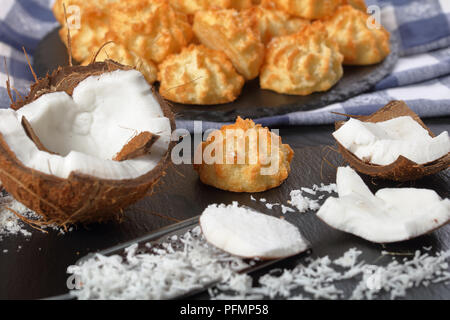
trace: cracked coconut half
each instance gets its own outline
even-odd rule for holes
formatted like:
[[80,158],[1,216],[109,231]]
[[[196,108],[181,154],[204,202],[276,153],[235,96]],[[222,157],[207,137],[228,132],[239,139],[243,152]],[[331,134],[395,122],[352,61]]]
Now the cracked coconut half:
[[170,136],[175,127],[173,115],[165,102],[154,92],[141,73],[110,60],[85,66],[70,66],[59,69],[32,85],[30,93],[26,98],[13,101],[10,109],[0,110],[0,178],[5,189],[19,201],[42,216],[46,222],[61,225],[95,222],[109,220],[120,214],[124,208],[147,195],[161,176],[168,161],[171,147]]
[[348,163],[359,172],[378,178],[400,181],[409,181],[418,179],[431,174],[435,174],[450,167],[450,139],[447,131],[443,132],[437,137],[425,125],[418,116],[402,101],[393,101],[370,116],[350,116],[351,120],[336,123],[336,130],[333,135],[337,142],[339,151]]

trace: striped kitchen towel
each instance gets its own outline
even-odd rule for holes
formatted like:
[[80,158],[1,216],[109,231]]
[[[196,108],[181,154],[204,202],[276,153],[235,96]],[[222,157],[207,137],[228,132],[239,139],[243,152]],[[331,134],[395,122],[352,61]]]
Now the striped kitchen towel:
[[[399,41],[401,57],[391,74],[377,84],[371,91],[342,102],[311,111],[295,112],[278,116],[256,119],[259,122],[272,127],[291,125],[327,124],[343,118],[330,113],[331,111],[350,114],[370,114],[391,100],[404,99],[412,109],[422,117],[450,116],[450,0],[366,0],[368,5],[380,10],[382,23]],[[50,9],[54,0],[1,0],[0,13],[0,58],[5,57],[12,85],[23,95],[27,93],[32,77],[21,48],[25,47],[31,58],[38,43],[44,36],[58,25]],[[9,107],[9,98],[6,93],[5,84],[7,77],[2,60],[0,70],[0,108]],[[177,126],[192,130],[194,125],[193,121],[179,120]],[[220,127],[221,123],[203,122],[203,130]]]

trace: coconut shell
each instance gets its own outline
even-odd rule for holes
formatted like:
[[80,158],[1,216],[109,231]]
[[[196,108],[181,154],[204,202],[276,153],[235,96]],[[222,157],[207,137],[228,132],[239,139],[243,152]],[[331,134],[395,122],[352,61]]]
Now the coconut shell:
[[39,150],[47,152],[53,154],[57,154],[53,152],[52,152],[46,148],[35,133],[31,125],[24,115],[23,117],[22,115],[22,119],[21,123],[28,137],[34,142],[36,146]]
[[[23,204],[43,217],[43,223],[55,224],[62,226],[78,223],[89,223],[106,221],[120,216],[124,208],[134,203],[148,194],[164,173],[164,171],[170,160],[170,153],[175,142],[170,143],[168,150],[154,169],[142,176],[135,179],[123,180],[108,180],[74,172],[66,179],[53,176],[28,168],[21,163],[0,134],[0,178],[6,191]],[[121,69],[126,70],[133,69],[109,60],[103,62],[97,62],[87,66],[70,66],[58,69],[32,85],[30,93],[24,100],[13,103],[11,107],[17,110],[37,99],[44,94],[57,91],[64,91],[70,95],[75,87],[83,80],[90,76]],[[172,130],[176,129],[174,116],[167,102],[155,92],[165,116],[170,119]]]
[[[386,166],[371,164],[360,159],[348,150],[337,141],[339,151],[344,158],[356,171],[373,177],[397,181],[410,181],[419,179],[425,176],[437,173],[450,167],[450,153],[434,161],[423,164],[418,164],[402,156],[398,157],[396,161]],[[349,116],[364,122],[371,122],[375,123],[384,121],[403,116],[410,116],[425,129],[426,129],[431,137],[436,137],[433,133],[422,121],[419,116],[410,109],[404,101],[392,101],[376,112],[368,116]],[[340,128],[346,121],[340,121],[335,123],[336,130]]]
[[158,140],[159,136],[151,133],[151,132],[146,131],[140,133],[136,136],[131,139],[113,159],[115,161],[122,161],[135,158],[149,153],[152,146]]

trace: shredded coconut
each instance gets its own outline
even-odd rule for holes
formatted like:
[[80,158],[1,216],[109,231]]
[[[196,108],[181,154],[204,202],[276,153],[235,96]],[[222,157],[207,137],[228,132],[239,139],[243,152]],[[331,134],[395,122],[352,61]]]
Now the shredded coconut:
[[20,203],[15,200],[10,196],[2,196],[0,199],[0,240],[2,240],[4,236],[15,235],[22,235],[26,237],[31,236],[31,232],[25,229],[24,223],[10,210],[8,208],[12,209],[19,214],[25,215],[29,210],[24,206]]
[[308,193],[312,195],[316,195],[316,191],[315,191],[312,189],[304,187],[303,187],[300,189],[304,192]]
[[299,212],[301,213],[305,212],[309,210],[313,210],[314,211],[319,209],[320,207],[318,200],[311,199],[307,197],[302,195],[302,191],[300,190],[293,190],[289,193],[291,198],[289,202],[292,206],[296,207]]
[[[306,265],[301,264],[290,270],[273,270],[259,279],[258,286],[251,287],[247,286],[240,286],[235,283],[239,279],[248,283],[251,276],[245,279],[242,275],[234,280],[233,287],[222,284],[219,288],[226,291],[233,291],[232,288],[243,288],[243,290],[235,290],[231,297],[237,299],[246,299],[266,297],[272,298],[299,299],[303,300],[312,298],[317,299],[376,299],[381,293],[389,294],[390,300],[406,296],[407,290],[421,285],[426,286],[432,283],[447,282],[450,278],[449,266],[447,261],[450,257],[450,251],[441,252],[434,256],[416,251],[412,259],[406,259],[401,263],[394,260],[386,266],[369,265],[363,262],[357,262],[359,256],[362,252],[353,247],[341,257],[333,261],[327,256],[315,259],[307,259]],[[336,286],[343,281],[356,278],[360,280],[349,296]],[[209,290],[210,295],[216,299],[227,299],[231,296],[217,290]],[[302,290],[304,294],[292,295],[294,291]],[[333,265],[339,266],[340,270],[336,269]]]
[[[241,259],[230,255],[207,244],[198,227],[179,238],[179,248],[175,249],[175,245],[169,242],[161,248],[153,248],[152,252],[139,253],[137,243],[125,249],[125,256],[115,255],[109,257],[98,254],[78,265],[68,266],[68,273],[73,274],[82,284],[81,289],[70,292],[80,299],[166,299],[175,297],[206,286],[216,281],[225,281],[236,290],[244,290],[242,281],[236,277],[236,271],[250,266]],[[153,247],[148,245],[143,248]]]
[[295,212],[295,210],[287,206],[283,205],[281,205],[283,215],[284,214],[286,214],[288,212]]
[[[200,289],[209,287],[208,291],[212,299],[261,299],[266,298],[307,300],[308,299],[375,299],[381,294],[388,294],[391,299],[405,297],[408,290],[414,287],[450,281],[449,263],[450,251],[441,252],[434,256],[416,250],[415,255],[400,262],[394,259],[385,266],[367,264],[363,261],[358,261],[362,251],[352,247],[340,257],[332,261],[328,256],[313,259],[306,257],[305,262],[289,270],[274,269],[258,279],[256,286],[250,276],[239,271],[255,265],[256,261],[245,262],[240,258],[229,255],[207,244],[198,227],[178,238],[179,245],[169,242],[156,248],[148,244],[142,247],[153,249],[142,254],[137,244],[128,247],[123,255],[105,256],[98,254],[78,265],[68,267],[68,273],[73,274],[82,284],[81,289],[70,292],[80,299],[162,299],[173,298]],[[358,279],[351,292],[346,293],[340,288],[340,284],[350,279]]]
[[336,183],[332,183],[328,185],[326,185],[323,183],[322,182],[320,187],[317,185],[313,185],[313,190],[315,191],[332,193],[337,193],[337,187]]
[[268,209],[272,210],[274,206],[280,206],[280,205],[279,203],[275,203],[271,204],[272,203],[266,203],[265,205]]
[[[30,220],[38,221],[42,218],[36,213],[25,206],[3,191],[0,194],[0,242],[5,236],[16,235],[21,235],[28,238],[33,234],[28,230],[26,225],[14,212]],[[61,234],[65,234],[64,229],[55,225],[39,226],[43,230],[50,229],[56,231]],[[69,227],[68,232],[73,231],[73,227]]]
[[[324,193],[325,192],[329,194],[337,192],[337,187],[335,183],[327,185],[323,183],[319,186],[315,184],[310,188],[306,187],[302,187],[298,190],[291,190],[290,195],[291,199],[286,202],[294,207],[301,213],[303,213],[309,210],[313,211],[317,211],[320,207],[319,200],[321,200],[326,196],[323,194],[318,195],[318,192]],[[288,212],[294,212],[296,211],[292,208],[283,204],[277,203],[269,203],[266,198],[261,198],[258,200],[251,195],[250,196],[251,201],[258,201],[264,203],[266,207],[271,210],[276,206],[280,206],[283,214],[285,214]],[[308,196],[304,196],[303,193],[310,195]],[[310,197],[311,196],[316,196],[316,198]]]

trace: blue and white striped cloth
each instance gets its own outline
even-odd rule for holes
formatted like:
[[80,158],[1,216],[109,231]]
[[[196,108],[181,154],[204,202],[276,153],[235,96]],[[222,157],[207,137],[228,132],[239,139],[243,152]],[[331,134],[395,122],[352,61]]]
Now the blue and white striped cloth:
[[[372,91],[352,98],[344,102],[330,105],[316,110],[290,113],[285,115],[257,119],[261,123],[273,127],[288,125],[328,124],[342,118],[331,113],[331,111],[350,114],[370,114],[391,100],[405,100],[412,109],[422,117],[435,117],[450,116],[450,0],[367,0],[367,5],[378,5],[381,9],[381,23],[400,39],[400,58],[391,75],[379,82]],[[12,84],[23,96],[27,93],[32,77],[21,49],[23,45],[31,57],[39,41],[57,25],[50,8],[54,0],[1,0],[0,13],[0,59],[6,58]],[[0,70],[0,108],[9,107],[9,99],[5,90],[6,75],[2,60]],[[193,121],[179,120],[177,126],[193,130]],[[219,127],[221,123],[203,122],[203,130]]]

